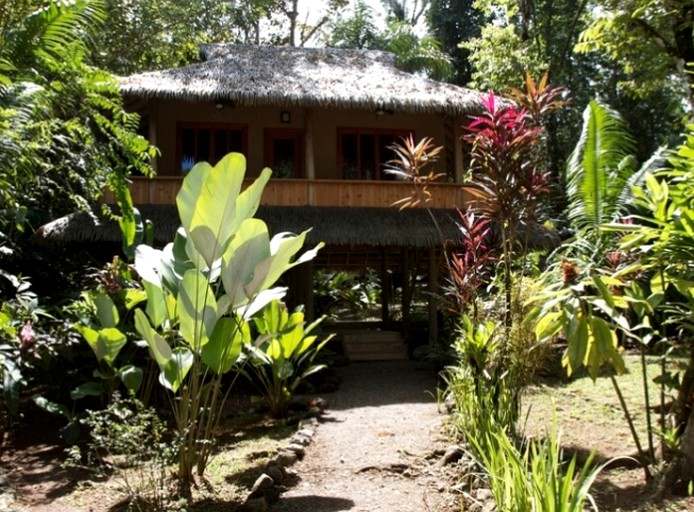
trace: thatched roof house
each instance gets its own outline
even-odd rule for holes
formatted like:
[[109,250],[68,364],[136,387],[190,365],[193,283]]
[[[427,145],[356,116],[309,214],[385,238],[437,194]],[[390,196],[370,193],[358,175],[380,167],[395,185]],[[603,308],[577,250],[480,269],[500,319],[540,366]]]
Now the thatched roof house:
[[[459,244],[460,232],[455,223],[455,207],[465,205],[460,186],[467,153],[460,136],[470,117],[482,110],[482,97],[476,92],[397,69],[393,55],[378,51],[213,44],[202,46],[200,63],[172,69],[142,73],[119,79],[126,107],[142,116],[142,131],[161,152],[153,164],[158,175],[154,180],[133,179],[133,201],[154,224],[161,242],[171,239],[179,221],[172,206],[183,176],[197,161],[214,163],[231,150],[245,153],[250,179],[266,166],[273,170],[273,176],[265,191],[259,216],[266,220],[272,233],[312,229],[309,242],[322,241],[327,245],[314,264],[340,268],[378,267],[385,282],[388,273],[427,273],[430,291],[437,291],[444,247]],[[428,209],[399,211],[390,205],[413,192],[410,185],[383,171],[385,164],[395,156],[391,146],[408,135],[418,141],[427,136],[443,148],[435,169],[447,177],[430,188],[433,200]],[[119,235],[115,225],[78,214],[67,221],[59,221],[43,228],[44,239],[59,238],[85,241],[114,240]],[[310,306],[311,275],[297,277],[297,287],[305,286],[306,304]],[[431,339],[436,339],[436,303],[429,306]],[[384,319],[388,317],[387,303],[382,311]],[[403,302],[403,317],[410,308]]]
[[241,106],[305,107],[379,110],[396,112],[466,115],[480,110],[479,94],[475,92],[396,69],[394,55],[384,51],[215,44],[201,46],[203,62],[183,67],[139,74],[121,80],[121,89],[125,95],[141,98],[172,99],[199,102],[228,102]]

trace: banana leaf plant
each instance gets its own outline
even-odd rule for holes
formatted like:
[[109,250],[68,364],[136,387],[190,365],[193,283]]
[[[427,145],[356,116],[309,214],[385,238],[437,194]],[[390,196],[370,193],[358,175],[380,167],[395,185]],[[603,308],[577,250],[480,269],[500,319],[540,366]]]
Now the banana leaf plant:
[[214,167],[204,162],[196,164],[186,176],[175,201],[182,224],[173,242],[160,251],[144,244],[137,247],[135,258],[135,266],[147,295],[146,309],[135,311],[135,325],[160,369],[159,382],[175,396],[171,401],[179,438],[178,471],[180,490],[190,496],[194,467],[199,476],[203,475],[213,448],[213,436],[228,390],[222,390],[222,376],[235,370],[244,345],[251,342],[250,322],[253,316],[273,301],[285,296],[286,289],[275,285],[285,271],[314,257],[321,244],[297,257],[305,242],[307,231],[298,235],[281,233],[271,238],[264,222],[253,217],[260,203],[262,192],[272,173],[267,167],[250,186],[242,190],[246,167],[245,156],[231,152]]
[[263,313],[254,318],[254,323],[260,335],[255,342],[247,347],[250,363],[249,372],[256,377],[272,416],[279,418],[286,416],[292,399],[297,388],[306,378],[326,368],[326,364],[314,364],[315,357],[330,339],[331,335],[320,340],[318,335],[312,334],[323,320],[321,317],[306,327],[303,311],[297,310],[290,314],[286,306],[276,299],[264,308]]

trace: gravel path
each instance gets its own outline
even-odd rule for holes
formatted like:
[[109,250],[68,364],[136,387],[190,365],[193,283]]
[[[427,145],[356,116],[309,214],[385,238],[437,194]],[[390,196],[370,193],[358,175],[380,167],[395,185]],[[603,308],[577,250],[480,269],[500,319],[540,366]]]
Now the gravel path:
[[435,401],[436,377],[433,371],[422,369],[420,364],[409,362],[355,363],[339,370],[343,379],[338,391],[329,398],[329,406],[302,461],[293,466],[300,479],[297,485],[283,494],[280,502],[272,507],[272,511],[297,512],[379,511],[384,512],[416,512],[454,510],[445,503],[450,500],[447,494],[439,491],[443,481],[433,452],[446,446],[440,433],[443,416],[439,415]]

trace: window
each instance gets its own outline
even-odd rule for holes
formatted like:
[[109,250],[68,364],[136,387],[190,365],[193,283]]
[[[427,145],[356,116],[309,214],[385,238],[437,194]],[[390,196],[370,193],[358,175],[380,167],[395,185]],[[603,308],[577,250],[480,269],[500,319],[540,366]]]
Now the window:
[[206,124],[187,124],[178,126],[177,147],[177,155],[178,169],[185,174],[198,162],[206,161],[213,165],[217,163],[223,156],[230,152],[237,152],[246,153],[247,140],[246,127],[241,125],[234,125],[220,124],[216,125]]
[[385,164],[396,156],[388,146],[400,142],[400,138],[408,136],[410,132],[403,130],[384,130],[342,128],[338,130],[338,168],[343,179],[372,180],[394,180],[394,176],[385,172]]
[[265,129],[264,136],[264,165],[273,170],[273,177],[286,179],[297,178],[302,178],[303,172],[304,134],[302,130],[292,129]]

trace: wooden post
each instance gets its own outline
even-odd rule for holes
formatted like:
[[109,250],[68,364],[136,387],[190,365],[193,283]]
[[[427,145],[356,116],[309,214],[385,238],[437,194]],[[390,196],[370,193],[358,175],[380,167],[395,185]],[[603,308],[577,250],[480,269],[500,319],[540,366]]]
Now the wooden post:
[[[313,110],[306,107],[304,119],[305,125],[304,129],[305,139],[305,174],[308,184],[312,183],[315,179],[315,157],[314,150],[313,127]],[[309,186],[308,193],[308,204],[313,205],[315,201],[313,196],[314,194],[313,187]]]
[[461,139],[462,132],[461,119],[456,117],[453,121],[454,151],[454,157],[455,183],[462,183],[464,173],[463,142]]
[[436,296],[439,292],[439,269],[436,252],[436,248],[428,248],[428,283],[429,289],[428,318],[428,327],[429,334],[428,339],[429,345],[435,345],[438,341],[438,313],[437,306],[438,300]]
[[381,270],[380,274],[381,288],[381,318],[384,325],[389,321],[389,310],[390,288],[388,280],[386,256],[386,248],[381,248]]
[[305,318],[308,324],[315,320],[315,308],[314,285],[315,281],[314,266],[312,259],[300,265],[304,267],[306,283],[307,286],[305,296]]
[[412,249],[407,247],[403,247],[402,282],[402,315],[403,325],[406,331],[409,327],[411,315],[411,300],[412,296],[410,279],[411,267],[411,261],[412,257],[411,253]]

